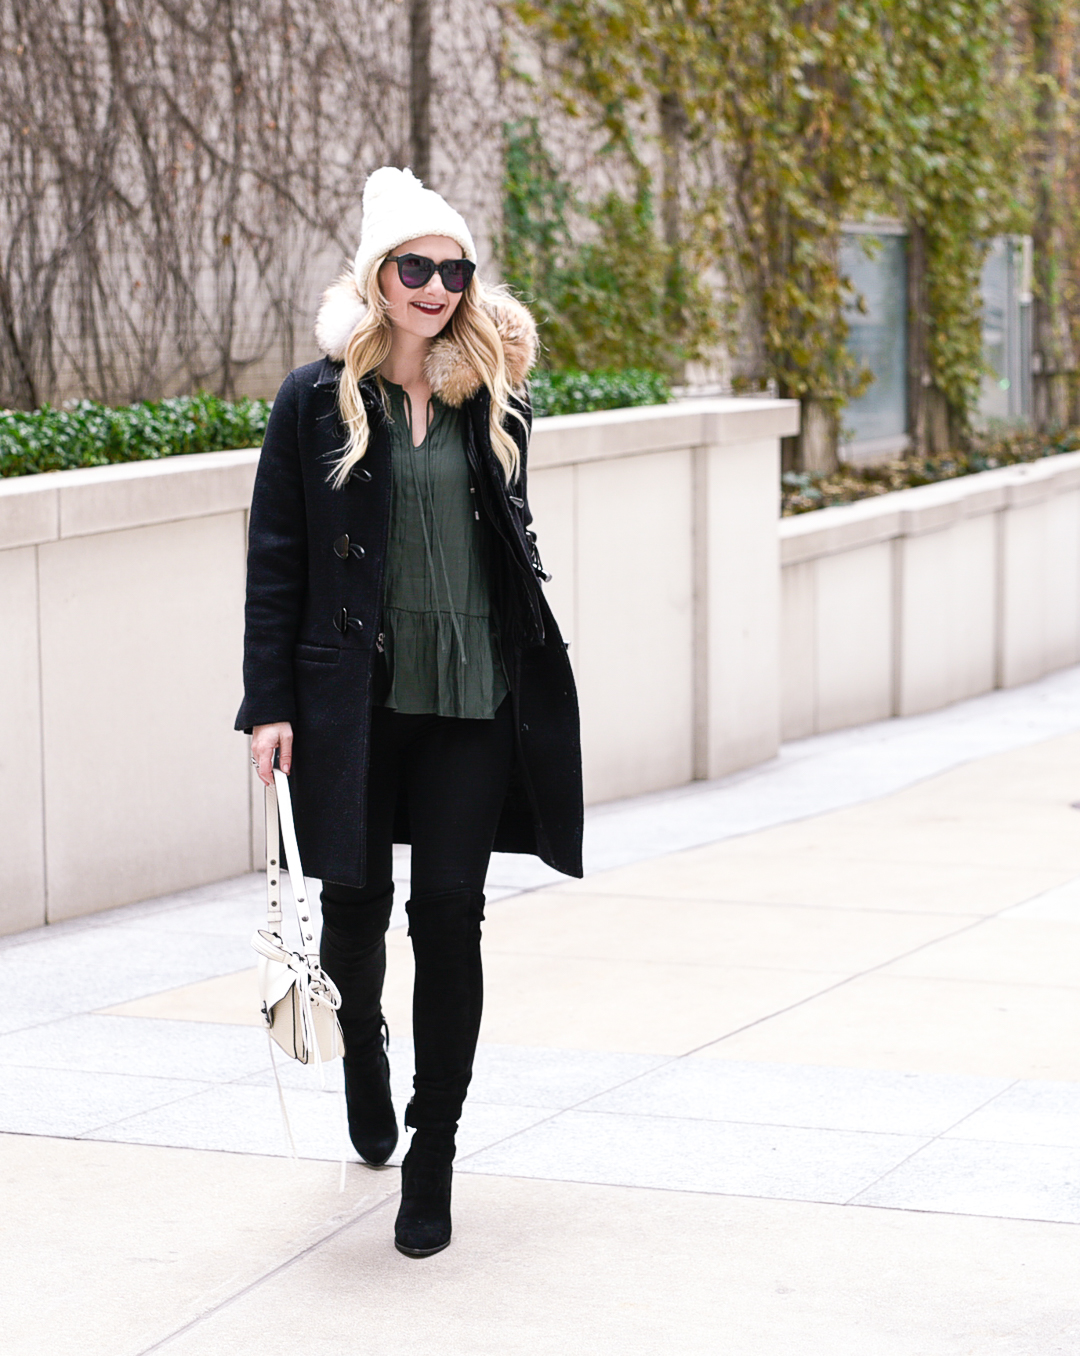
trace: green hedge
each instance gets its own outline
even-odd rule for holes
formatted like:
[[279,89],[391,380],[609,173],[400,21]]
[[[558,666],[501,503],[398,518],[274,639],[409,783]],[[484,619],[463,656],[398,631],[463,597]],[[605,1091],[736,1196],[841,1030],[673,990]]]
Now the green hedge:
[[227,401],[206,393],[114,408],[83,400],[60,409],[47,406],[34,412],[0,411],[0,476],[13,476],[210,451],[259,446],[269,415],[269,404],[260,400]]
[[830,473],[788,472],[782,476],[782,516],[793,516],[826,507],[842,505],[900,490],[924,485],[1080,450],[1080,429],[1069,429],[1055,436],[1028,430],[997,429],[974,435],[968,448],[943,457],[911,457],[858,468],[844,464]]
[[627,369],[621,371],[603,370],[587,373],[579,371],[535,372],[529,381],[535,417],[665,403],[672,399],[670,384],[661,373],[638,369]]
[[[45,407],[34,412],[0,411],[0,475],[5,477],[260,445],[269,415],[269,403],[257,399],[230,402],[206,393],[114,408],[83,400],[61,408]],[[653,372],[629,370],[621,372],[537,372],[531,383],[534,412],[538,416],[668,402],[672,396],[665,378]]]

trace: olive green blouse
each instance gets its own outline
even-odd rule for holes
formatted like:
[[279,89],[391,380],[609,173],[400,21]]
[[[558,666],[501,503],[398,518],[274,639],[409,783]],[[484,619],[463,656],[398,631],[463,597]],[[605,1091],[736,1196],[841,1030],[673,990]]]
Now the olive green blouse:
[[471,487],[462,435],[461,413],[432,396],[427,433],[418,447],[413,445],[410,402],[403,388],[383,379],[389,402],[392,461],[392,491],[382,627],[390,686],[384,705],[403,713],[491,719],[508,690],[493,624],[483,539]]

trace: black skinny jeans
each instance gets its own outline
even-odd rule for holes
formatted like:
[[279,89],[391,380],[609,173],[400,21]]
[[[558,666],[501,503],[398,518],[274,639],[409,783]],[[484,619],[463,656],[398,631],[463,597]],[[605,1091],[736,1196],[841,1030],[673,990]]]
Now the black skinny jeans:
[[341,1017],[348,1063],[372,1060],[381,1043],[381,995],[385,969],[385,934],[392,906],[393,826],[395,804],[403,793],[408,807],[412,844],[411,896],[406,907],[416,966],[413,1005],[416,1074],[406,1122],[414,1127],[453,1134],[470,1079],[482,1008],[483,990],[480,942],[486,872],[509,777],[513,753],[512,703],[506,697],[492,721],[406,714],[374,707],[369,768],[367,839],[368,880],[362,889],[325,881],[321,897],[323,909],[322,964],[342,993]]

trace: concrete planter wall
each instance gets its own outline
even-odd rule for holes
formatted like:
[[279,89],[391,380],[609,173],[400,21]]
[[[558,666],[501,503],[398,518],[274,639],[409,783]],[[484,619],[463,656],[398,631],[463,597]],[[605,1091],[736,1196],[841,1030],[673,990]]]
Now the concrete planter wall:
[[1015,686],[1080,661],[1080,453],[1073,453],[803,515],[782,522],[782,737],[791,739],[887,717],[928,711],[997,687]]
[[[0,743],[1,931],[10,932],[241,873],[258,864],[257,801],[245,740],[230,729],[239,700],[246,515],[258,452],[245,450],[0,481],[0,700],[6,734]],[[554,608],[565,630],[581,688],[587,798],[597,802],[735,770],[771,756],[779,744],[779,565],[775,518],[779,438],[797,430],[797,405],[782,401],[711,400],[537,421],[531,458],[530,492]]]

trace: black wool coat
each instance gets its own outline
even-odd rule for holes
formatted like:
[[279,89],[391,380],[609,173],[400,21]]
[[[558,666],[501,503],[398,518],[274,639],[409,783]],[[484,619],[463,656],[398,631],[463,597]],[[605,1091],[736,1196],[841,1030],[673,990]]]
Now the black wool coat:
[[[367,781],[375,649],[379,633],[391,492],[390,440],[381,400],[373,380],[361,383],[371,434],[368,449],[342,490],[333,490],[327,477],[347,438],[336,407],[340,365],[327,358],[289,373],[274,402],[258,466],[250,515],[244,663],[244,696],[235,728],[290,721],[295,734],[290,787],[304,871],[319,878],[361,887],[366,875]],[[461,402],[464,439],[475,496],[488,539],[493,603],[501,636],[515,719],[516,758],[494,845],[497,851],[533,853],[567,875],[580,876],[583,814],[578,708],[574,681],[563,641],[541,588],[542,570],[529,524],[526,463],[530,412],[523,402],[524,428],[514,419],[508,425],[521,450],[521,476],[509,487],[492,449],[488,424],[489,396],[483,387]],[[410,841],[406,806],[397,809],[396,841]]]

